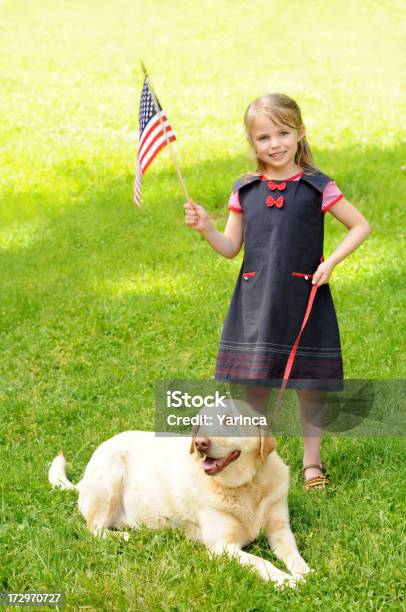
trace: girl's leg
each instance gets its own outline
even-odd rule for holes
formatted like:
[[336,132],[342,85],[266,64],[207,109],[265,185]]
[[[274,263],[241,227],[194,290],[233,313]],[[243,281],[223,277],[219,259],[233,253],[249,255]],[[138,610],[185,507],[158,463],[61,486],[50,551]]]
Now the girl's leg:
[[[323,420],[323,408],[324,392],[317,390],[297,390],[300,407],[300,415],[304,446],[304,450],[303,465],[316,464],[320,464],[320,451]],[[309,468],[305,473],[305,481],[322,474],[321,470],[317,468]]]
[[245,398],[252,408],[261,414],[267,416],[267,407],[271,389],[267,387],[253,386],[248,385],[246,388],[246,393]]

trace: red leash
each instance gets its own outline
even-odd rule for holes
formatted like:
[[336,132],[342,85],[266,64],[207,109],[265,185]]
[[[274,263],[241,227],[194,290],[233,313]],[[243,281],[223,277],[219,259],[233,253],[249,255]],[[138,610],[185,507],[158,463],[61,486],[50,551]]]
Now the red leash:
[[[316,294],[318,287],[316,283],[312,287],[307,305],[306,311],[301,327],[300,331],[290,352],[284,372],[282,385],[275,405],[275,416],[279,414],[280,405],[286,386],[290,376],[296,354],[297,349],[299,344],[302,333],[308,321]],[[324,261],[324,256],[321,256],[320,263]],[[310,278],[312,275],[309,275]]]

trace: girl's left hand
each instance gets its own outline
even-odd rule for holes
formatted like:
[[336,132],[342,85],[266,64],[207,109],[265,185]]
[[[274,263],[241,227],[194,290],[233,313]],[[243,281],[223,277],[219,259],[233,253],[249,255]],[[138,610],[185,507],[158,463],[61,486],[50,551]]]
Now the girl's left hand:
[[335,265],[327,261],[323,261],[325,262],[320,263],[316,271],[313,275],[312,282],[313,286],[315,283],[319,287],[324,284],[328,284],[330,276]]

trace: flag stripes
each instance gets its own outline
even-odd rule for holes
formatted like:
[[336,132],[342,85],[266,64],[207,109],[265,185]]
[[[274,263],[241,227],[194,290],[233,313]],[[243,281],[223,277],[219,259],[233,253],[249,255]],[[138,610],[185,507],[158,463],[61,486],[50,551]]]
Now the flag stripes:
[[155,98],[158,109],[157,109],[146,77],[144,81],[143,89],[141,95],[139,118],[139,129],[138,142],[137,163],[134,188],[134,206],[140,206],[142,176],[161,149],[170,142],[177,139],[157,99]]

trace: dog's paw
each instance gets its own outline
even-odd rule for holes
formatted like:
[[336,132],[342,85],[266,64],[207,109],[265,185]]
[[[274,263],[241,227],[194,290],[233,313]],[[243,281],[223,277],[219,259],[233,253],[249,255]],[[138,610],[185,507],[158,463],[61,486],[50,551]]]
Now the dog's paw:
[[297,585],[297,578],[284,572],[278,570],[277,572],[272,572],[272,576],[271,574],[270,579],[277,587],[282,589],[287,587],[291,588],[295,588]]
[[303,576],[307,574],[312,571],[308,565],[302,557],[296,555],[288,559],[286,564],[290,572],[298,579],[303,578]]
[[298,579],[294,576],[289,576],[288,574],[288,578],[283,579],[283,581],[277,583],[277,587],[280,589],[289,588],[296,588],[298,583]]

